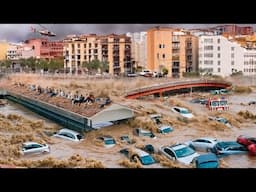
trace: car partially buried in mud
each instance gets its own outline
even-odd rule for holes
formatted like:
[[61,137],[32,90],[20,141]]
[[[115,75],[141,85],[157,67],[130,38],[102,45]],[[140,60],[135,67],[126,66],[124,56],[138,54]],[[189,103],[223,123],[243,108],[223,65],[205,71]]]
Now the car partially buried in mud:
[[138,136],[145,136],[155,139],[156,137],[153,133],[152,131],[146,130],[139,128],[135,128],[134,130],[134,134]]

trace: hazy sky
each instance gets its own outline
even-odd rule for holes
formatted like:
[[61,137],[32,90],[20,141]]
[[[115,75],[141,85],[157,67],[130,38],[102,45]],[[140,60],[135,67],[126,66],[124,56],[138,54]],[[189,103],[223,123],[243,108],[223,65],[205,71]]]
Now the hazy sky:
[[[158,26],[168,26],[172,27],[191,28],[204,28],[214,26],[219,24],[41,24],[51,31],[57,34],[57,36],[50,39],[60,39],[64,38],[67,34],[89,34],[87,33],[106,34],[113,33],[122,34],[128,32],[137,32],[146,30],[151,27]],[[0,40],[5,40],[14,42],[18,42],[23,41],[30,38],[35,38],[42,37],[37,33],[33,33],[30,28],[33,27],[39,29],[44,29],[38,24],[0,24]],[[246,26],[249,25],[253,26],[255,30],[255,24],[246,24]],[[243,26],[240,23],[239,26]]]

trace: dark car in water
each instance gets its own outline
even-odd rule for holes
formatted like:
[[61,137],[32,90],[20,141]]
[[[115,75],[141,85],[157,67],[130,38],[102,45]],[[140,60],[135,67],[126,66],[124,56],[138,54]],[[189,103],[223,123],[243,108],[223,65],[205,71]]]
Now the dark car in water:
[[248,153],[248,149],[244,146],[234,141],[222,141],[224,142],[219,142],[215,144],[211,151],[212,152],[219,156],[223,156],[235,154],[243,154]]
[[211,153],[206,153],[208,154],[203,154],[197,157],[193,160],[194,163],[196,168],[219,168],[219,161],[217,156],[215,155],[217,154]]

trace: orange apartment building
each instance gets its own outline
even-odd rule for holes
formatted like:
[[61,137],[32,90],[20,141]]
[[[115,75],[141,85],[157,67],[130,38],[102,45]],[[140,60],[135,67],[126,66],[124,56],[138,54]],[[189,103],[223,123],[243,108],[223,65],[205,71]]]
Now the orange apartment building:
[[189,32],[171,28],[167,27],[157,27],[147,30],[147,59],[148,60],[147,67],[149,70],[154,71],[161,72],[163,68],[168,69],[168,77],[182,77],[184,72],[188,72],[197,71],[198,65],[198,38],[190,34]]
[[90,34],[88,35],[72,36],[68,36],[64,40],[64,68],[73,70],[77,70],[81,68],[84,61],[89,62],[95,60],[105,61],[109,63],[109,74],[119,74],[128,73],[132,70],[131,51],[131,39],[125,35],[115,35],[117,34],[103,35]]

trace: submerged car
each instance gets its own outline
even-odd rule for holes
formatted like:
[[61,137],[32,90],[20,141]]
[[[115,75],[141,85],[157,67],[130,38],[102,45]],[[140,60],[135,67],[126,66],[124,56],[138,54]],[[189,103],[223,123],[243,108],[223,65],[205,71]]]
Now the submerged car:
[[121,141],[128,142],[126,143],[131,144],[136,143],[134,141],[130,139],[128,135],[124,135],[120,137]]
[[111,136],[103,136],[96,138],[104,142],[104,146],[108,148],[115,146],[116,142],[114,138]]
[[248,149],[244,146],[234,141],[222,141],[224,142],[219,142],[215,144],[213,148],[212,147],[211,152],[215,153],[215,154],[220,156],[236,154],[241,154],[248,153]]
[[66,128],[60,130],[55,134],[52,136],[57,137],[73,141],[77,142],[81,140],[83,140],[83,136],[79,133],[75,131],[67,129],[64,129]]
[[207,99],[201,98],[195,98],[193,99],[189,102],[194,103],[198,103],[204,105],[206,105],[207,101]]
[[190,118],[189,119],[194,117],[194,115],[187,109],[182,107],[178,107],[176,106],[171,109],[171,110],[176,113],[178,113],[182,116],[186,118]]
[[250,155],[256,155],[256,139],[255,137],[251,137],[243,135],[241,135],[237,138],[237,142],[240,144],[245,145],[243,146],[247,147],[248,150]]
[[152,131],[146,130],[140,128],[136,128],[134,131],[134,134],[138,136],[146,136],[152,138],[156,138],[156,137],[153,133]]
[[240,135],[237,139],[237,141],[238,143],[243,145],[248,146],[252,144],[256,144],[256,138],[255,137],[251,137],[243,135]]
[[41,144],[34,142],[26,142],[22,144],[22,147],[21,154],[26,155],[24,154],[40,153],[49,153],[50,151],[50,147],[46,144]]
[[185,142],[185,144],[192,148],[192,149],[206,151],[210,151],[211,147],[212,149],[213,147],[218,141],[216,138],[204,137],[203,138],[199,138],[194,140]]
[[232,128],[232,126],[226,118],[218,117],[210,117],[207,119],[212,120],[218,121],[218,122],[223,124],[230,128]]
[[219,168],[219,161],[217,156],[213,153],[206,153],[208,154],[203,154],[197,157],[196,156],[194,160],[193,161],[194,163],[196,168]]
[[121,150],[120,149],[120,153],[124,154],[127,158],[128,157],[131,161],[136,162],[138,158],[139,160],[140,161],[142,165],[148,165],[156,163],[155,159],[148,153],[142,150],[135,148],[130,149],[126,148]]
[[199,156],[199,154],[193,150],[193,149],[186,145],[182,144],[175,144],[177,145],[165,146],[160,147],[159,152],[164,155],[168,158],[172,160],[176,160],[187,165],[191,163],[195,157]]
[[150,116],[151,120],[156,124],[157,124],[157,128],[159,133],[165,134],[169,133],[173,131],[173,128],[171,126],[162,124],[161,118],[163,117],[159,114],[153,114],[151,115]]

